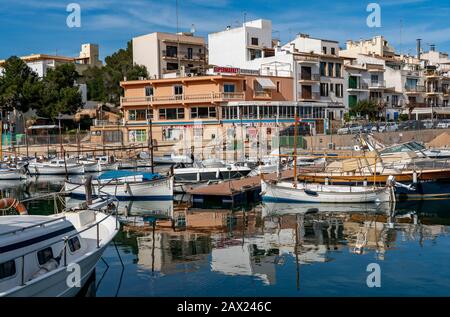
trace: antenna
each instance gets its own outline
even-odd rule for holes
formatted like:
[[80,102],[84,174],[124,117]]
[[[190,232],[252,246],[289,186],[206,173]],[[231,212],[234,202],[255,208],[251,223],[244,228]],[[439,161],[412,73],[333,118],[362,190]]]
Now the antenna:
[[177,58],[178,68],[178,72],[180,72],[180,46],[179,29],[179,4],[178,0],[176,0],[176,24],[177,42]]
[[402,37],[403,25],[403,21],[404,20],[400,19],[400,55],[402,55]]
[[248,13],[244,11],[243,16],[243,22],[245,25],[246,22],[247,14]]

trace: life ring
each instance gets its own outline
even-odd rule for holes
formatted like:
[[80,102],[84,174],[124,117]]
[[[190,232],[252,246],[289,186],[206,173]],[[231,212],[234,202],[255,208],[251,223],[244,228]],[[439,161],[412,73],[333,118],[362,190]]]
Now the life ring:
[[26,208],[19,200],[12,198],[4,198],[0,200],[0,209],[14,208],[20,215],[27,215],[28,213]]

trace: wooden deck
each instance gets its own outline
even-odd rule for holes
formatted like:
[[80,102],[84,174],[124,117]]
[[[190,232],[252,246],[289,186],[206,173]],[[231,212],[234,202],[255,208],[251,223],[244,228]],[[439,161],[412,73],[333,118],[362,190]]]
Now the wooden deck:
[[[188,193],[192,195],[215,196],[232,196],[244,192],[253,190],[261,186],[261,176],[254,176],[252,177],[247,177],[242,179],[227,181],[220,183],[211,185],[207,185],[190,190]],[[281,178],[285,179],[293,177],[293,170],[288,170],[282,172]],[[275,173],[264,175],[264,179],[271,180],[276,178],[278,174]]]

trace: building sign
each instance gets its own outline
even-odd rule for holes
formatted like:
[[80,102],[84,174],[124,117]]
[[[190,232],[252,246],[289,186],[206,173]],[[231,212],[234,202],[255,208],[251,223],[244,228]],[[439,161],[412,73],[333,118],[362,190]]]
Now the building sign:
[[231,67],[224,67],[216,66],[213,68],[213,72],[216,73],[224,73],[233,74],[252,75],[260,75],[260,74],[259,70],[243,69]]

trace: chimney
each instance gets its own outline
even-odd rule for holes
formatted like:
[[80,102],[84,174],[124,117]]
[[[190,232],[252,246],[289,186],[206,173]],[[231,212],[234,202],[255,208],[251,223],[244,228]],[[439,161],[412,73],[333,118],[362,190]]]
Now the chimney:
[[421,39],[417,39],[417,57],[420,61],[421,57]]
[[435,44],[431,44],[430,47],[430,51],[435,52],[436,48],[436,45]]
[[295,51],[295,43],[293,42],[290,43],[291,48],[291,52],[294,53]]

